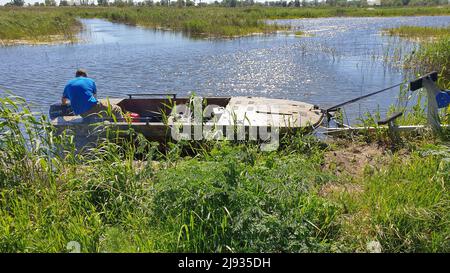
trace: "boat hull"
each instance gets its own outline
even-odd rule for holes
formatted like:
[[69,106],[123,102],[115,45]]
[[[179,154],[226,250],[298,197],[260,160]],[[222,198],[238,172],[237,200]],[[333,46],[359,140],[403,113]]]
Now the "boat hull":
[[[141,134],[151,141],[164,142],[173,140],[178,141],[182,139],[189,140],[216,139],[243,140],[265,140],[278,134],[278,138],[282,135],[300,130],[309,130],[321,123],[323,116],[318,107],[307,103],[296,101],[256,97],[210,97],[197,100],[189,98],[182,98],[172,99],[168,98],[152,99],[145,98],[133,99],[113,99],[108,102],[117,105],[125,112],[137,113],[140,118],[115,121],[110,119],[86,120],[71,113],[70,108],[56,104],[51,107],[50,112],[51,122],[57,129],[58,133],[68,132],[74,134],[82,145],[88,142],[96,142],[98,138],[117,133],[124,136],[129,134],[130,130]],[[201,107],[200,111],[196,108]]]

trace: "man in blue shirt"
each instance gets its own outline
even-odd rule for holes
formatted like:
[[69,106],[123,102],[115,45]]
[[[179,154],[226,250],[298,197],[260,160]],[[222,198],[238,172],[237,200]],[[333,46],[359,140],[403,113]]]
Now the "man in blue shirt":
[[[83,70],[79,69],[76,73],[76,77],[68,82],[64,89],[62,100],[62,104],[64,105],[68,104],[68,100],[70,100],[71,106],[76,115],[80,115],[84,118],[91,117],[106,117],[108,106],[97,100],[96,96],[97,92],[96,85],[93,79],[87,77],[87,73]],[[110,104],[112,114],[118,119],[123,118],[122,112],[119,106]]]

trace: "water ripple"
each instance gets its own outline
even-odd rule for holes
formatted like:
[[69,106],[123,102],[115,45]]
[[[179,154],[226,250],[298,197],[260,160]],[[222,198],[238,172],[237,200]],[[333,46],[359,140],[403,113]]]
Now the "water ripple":
[[[238,95],[263,96],[301,100],[318,104],[325,107],[364,93],[378,89],[402,80],[402,70],[388,65],[383,61],[386,53],[394,50],[395,45],[404,41],[379,35],[382,28],[403,25],[441,26],[450,24],[450,16],[433,17],[370,18],[331,18],[288,20],[278,20],[274,22],[289,24],[294,28],[313,34],[309,37],[296,37],[282,34],[226,40],[195,40],[184,37],[181,33],[148,30],[94,19],[84,20],[85,31],[79,35],[86,42],[70,45],[0,47],[0,86],[28,99],[37,110],[46,112],[49,104],[59,101],[65,83],[71,78],[78,67],[86,68],[90,76],[96,80],[100,97],[123,97],[125,93],[151,92],[156,93],[175,92],[183,96],[192,92],[204,95],[229,96]],[[359,115],[362,111],[375,109],[378,103],[384,108],[395,100],[397,89],[391,95],[375,98],[349,108],[347,112]]]

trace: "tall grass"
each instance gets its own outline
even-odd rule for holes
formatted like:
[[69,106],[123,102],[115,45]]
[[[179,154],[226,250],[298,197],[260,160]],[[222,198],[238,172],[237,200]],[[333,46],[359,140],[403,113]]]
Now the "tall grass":
[[[321,251],[328,249],[330,234],[334,234],[335,226],[332,222],[340,208],[314,194],[314,188],[331,178],[327,175],[318,173],[320,165],[315,162],[309,162],[306,156],[287,155],[282,157],[274,155],[262,156],[252,146],[228,146],[226,142],[197,158],[187,159],[158,155],[154,145],[141,137],[134,135],[132,140],[122,139],[121,145],[104,139],[95,147],[83,153],[75,153],[73,139],[65,135],[57,136],[45,117],[36,119],[21,99],[16,101],[11,98],[1,98],[0,103],[0,152],[1,158],[0,247],[3,252],[65,251],[66,244],[71,241],[80,242],[83,251],[197,251],[201,252],[228,251]],[[136,154],[146,154],[143,161],[136,160]],[[159,165],[155,167],[153,159],[158,159]]]
[[413,61],[416,65],[416,72],[433,71],[437,71],[441,73],[442,79],[440,85],[444,88],[449,88],[450,86],[450,35],[445,36],[432,42],[427,42],[421,45],[418,51],[414,54]]
[[183,32],[192,36],[215,37],[230,37],[247,35],[255,33],[272,33],[278,30],[286,30],[288,26],[266,23],[267,19],[315,18],[322,17],[349,16],[405,16],[428,15],[450,15],[450,9],[447,5],[440,8],[434,7],[380,8],[372,10],[362,8],[288,8],[266,7],[227,8],[221,7],[186,7],[182,8],[172,7],[38,7],[32,7],[24,9],[0,8],[0,22],[3,22],[0,29],[0,39],[48,39],[50,35],[73,35],[79,27],[75,18],[79,17],[86,18],[101,18],[116,22],[153,28],[160,28]]
[[[406,38],[417,38],[420,42],[418,48],[403,60],[403,66],[414,74],[421,75],[434,71],[439,72],[439,78],[437,84],[442,90],[450,90],[450,27],[429,27],[407,26],[402,26],[397,28],[386,29],[390,35],[394,35]],[[401,124],[424,124],[426,121],[425,111],[422,105],[424,100],[422,99],[425,95],[420,92],[415,104],[407,114],[400,119]],[[445,109],[441,109],[441,123],[445,124],[449,124],[450,118],[450,106]],[[450,129],[443,129],[442,135],[444,139],[450,139]],[[405,91],[400,90],[401,97],[407,97]],[[403,111],[406,109],[396,109],[392,108],[393,111],[398,110]]]
[[237,9],[210,7],[206,8],[198,8],[194,7],[182,8],[153,7],[151,8],[107,8],[78,10],[77,13],[83,17],[89,17],[104,18],[111,21],[143,26],[151,28],[159,28],[180,31],[192,36],[219,37],[224,37],[241,36],[256,33],[271,33],[277,30],[288,28],[274,24],[265,24],[263,13],[258,9]]
[[382,17],[405,16],[423,16],[448,15],[450,11],[450,7],[446,6],[440,7],[383,7],[371,9],[352,7],[329,7],[307,8],[262,8],[266,18],[275,19],[311,18],[332,17]]
[[[108,138],[100,139],[97,145],[82,153],[76,151],[73,137],[69,134],[57,135],[45,116],[37,117],[22,99],[15,97],[3,97],[0,101],[0,252],[65,252],[70,241],[80,242],[82,252],[187,252],[294,252],[365,251],[365,241],[378,240],[385,251],[420,251],[449,252],[448,181],[449,165],[444,164],[445,152],[432,152],[427,148],[424,153],[405,158],[396,157],[382,169],[364,177],[335,176],[323,168],[325,153],[330,147],[311,137],[296,135],[285,137],[278,151],[261,152],[256,145],[224,142],[209,142],[189,156],[183,153],[183,144],[173,144],[165,154],[158,151],[155,144],[129,130],[127,135],[121,137],[120,144]],[[321,188],[335,184],[359,183],[365,191],[351,194],[345,191],[332,195],[321,195]],[[111,128],[106,128],[114,139],[115,131]]]
[[450,252],[450,215],[444,212],[450,209],[449,181],[450,165],[439,156],[428,155],[424,157],[425,153],[418,151],[413,153],[411,157],[406,160],[402,155],[394,156],[391,162],[377,173],[367,172],[364,178],[364,183],[360,184],[363,189],[361,193],[345,193],[338,198],[345,204],[351,217],[345,219],[343,237],[348,242],[352,241],[352,247],[361,250],[365,250],[368,241],[379,241],[384,252]]
[[443,88],[449,88],[450,84],[450,27],[430,27],[408,26],[401,26],[396,28],[384,29],[389,35],[398,36],[405,38],[414,38],[419,39],[420,43],[418,50],[412,53],[408,58],[404,60],[404,66],[410,69],[417,74],[423,74],[432,71],[436,71],[440,72],[441,79],[438,84]]
[[0,8],[0,38],[3,43],[20,42],[17,40],[26,40],[30,42],[47,42],[70,41],[74,41],[76,34],[81,30],[81,24],[74,16],[67,16],[61,11],[57,11],[53,9],[37,10],[36,11],[27,9],[10,9]]
[[385,29],[386,33],[392,36],[396,36],[412,38],[424,38],[444,36],[448,36],[450,33],[450,26],[446,27],[431,27],[415,26],[411,26],[403,25],[403,26],[392,28]]

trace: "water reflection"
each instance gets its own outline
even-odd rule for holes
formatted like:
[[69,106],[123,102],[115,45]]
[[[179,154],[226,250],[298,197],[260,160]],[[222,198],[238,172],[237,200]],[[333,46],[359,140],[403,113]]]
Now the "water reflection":
[[[287,23],[310,34],[307,38],[283,34],[219,40],[203,39],[191,39],[178,32],[158,31],[112,23],[96,19],[83,20],[86,29],[80,35],[84,43],[47,46],[21,46],[0,48],[0,86],[26,98],[34,104],[35,110],[46,112],[49,104],[58,101],[64,85],[78,67],[84,67],[97,82],[100,97],[121,97],[128,93],[150,93],[175,92],[183,96],[192,92],[203,95],[230,96],[238,95],[286,98],[310,102],[325,107],[402,81],[403,71],[396,64],[386,65],[387,56],[408,54],[414,43],[380,35],[381,28],[403,25],[441,26],[450,24],[450,16],[435,17],[368,18],[332,18],[289,20],[278,20],[277,23]],[[375,97],[346,109],[347,114],[356,117],[366,111],[376,109],[378,103],[382,109],[396,101],[397,89],[387,94]],[[403,43],[403,52],[396,52],[399,43]]]

